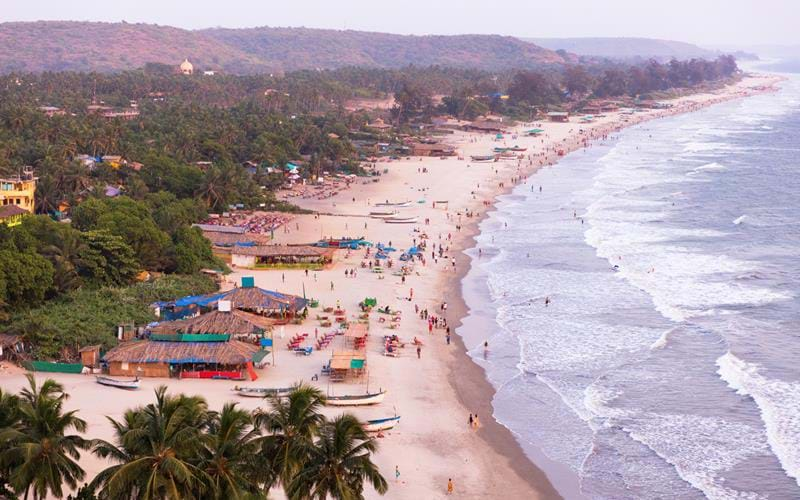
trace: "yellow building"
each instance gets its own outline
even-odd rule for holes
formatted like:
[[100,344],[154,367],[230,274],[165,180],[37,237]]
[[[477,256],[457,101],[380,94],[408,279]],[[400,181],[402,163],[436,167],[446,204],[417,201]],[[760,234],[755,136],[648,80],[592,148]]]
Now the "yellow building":
[[0,208],[14,206],[24,210],[30,213],[34,213],[35,207],[35,201],[36,179],[33,175],[33,171],[31,167],[26,167],[20,176],[0,178]]

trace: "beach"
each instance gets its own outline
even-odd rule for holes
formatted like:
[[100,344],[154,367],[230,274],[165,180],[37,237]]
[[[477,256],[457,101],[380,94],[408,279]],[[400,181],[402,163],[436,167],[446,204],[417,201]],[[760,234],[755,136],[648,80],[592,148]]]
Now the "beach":
[[[498,140],[494,134],[455,132],[446,141],[458,149],[459,158],[414,158],[378,164],[385,171],[378,182],[360,181],[326,199],[293,199],[294,204],[317,213],[299,215],[283,228],[275,231],[275,244],[311,243],[322,238],[357,237],[405,250],[426,239],[425,262],[415,262],[413,271],[403,280],[389,271],[372,273],[363,249],[336,251],[333,264],[320,271],[235,269],[226,279],[227,288],[239,284],[243,276],[254,276],[256,286],[319,299],[321,307],[340,305],[352,321],[360,315],[358,303],[366,297],[375,297],[379,307],[389,305],[402,319],[394,330],[376,312],[369,315],[370,333],[366,348],[369,376],[357,381],[330,385],[324,376],[312,383],[331,395],[387,389],[388,393],[382,405],[351,410],[363,420],[401,415],[401,423],[380,438],[376,461],[390,485],[389,498],[437,498],[445,496],[448,479],[453,480],[458,498],[578,498],[578,484],[568,469],[541,457],[531,461],[510,431],[495,421],[492,400],[495,390],[466,351],[478,352],[493,332],[469,332],[464,343],[458,328],[467,311],[461,292],[461,280],[470,268],[472,258],[464,252],[473,247],[479,224],[493,208],[496,198],[523,183],[541,167],[555,164],[562,155],[588,146],[626,127],[661,117],[690,112],[721,102],[769,91],[779,81],[777,77],[746,76],[738,83],[713,93],[692,95],[670,101],[673,107],[630,114],[609,113],[589,123],[561,123],[539,122],[521,124]],[[232,390],[235,385],[280,387],[300,381],[310,381],[330,358],[331,351],[345,349],[344,339],[337,337],[326,350],[313,352],[310,356],[296,356],[282,346],[295,333],[322,334],[329,331],[313,319],[320,311],[312,308],[309,320],[301,325],[287,325],[276,332],[276,364],[260,371],[256,382],[144,379],[139,392],[125,392],[97,385],[92,377],[76,375],[50,375],[63,383],[71,397],[67,406],[88,421],[91,437],[112,439],[105,415],[118,418],[126,408],[151,401],[153,388],[166,383],[171,391],[203,395],[214,409],[233,399],[249,410],[265,404],[260,400],[237,398]],[[379,203],[411,202],[397,212],[403,216],[417,218],[417,224],[390,224],[368,216]],[[470,155],[485,155],[497,146],[526,148],[521,159],[485,163],[470,161]],[[396,335],[407,344],[397,357],[384,356],[383,335]],[[446,319],[452,342],[445,342],[445,328],[430,328],[417,309]],[[20,371],[3,374],[3,390],[15,391],[26,382]],[[108,465],[86,455],[81,462],[90,478]],[[533,127],[545,130],[539,137],[526,137],[522,132]],[[478,428],[468,424],[470,414],[478,414],[481,424]],[[418,354],[411,342],[416,336],[423,344]],[[397,266],[399,251],[389,255]],[[333,415],[339,411],[328,408],[325,413]],[[367,498],[378,497],[369,490]],[[490,344],[487,356],[495,352]],[[396,481],[395,466],[401,473]]]

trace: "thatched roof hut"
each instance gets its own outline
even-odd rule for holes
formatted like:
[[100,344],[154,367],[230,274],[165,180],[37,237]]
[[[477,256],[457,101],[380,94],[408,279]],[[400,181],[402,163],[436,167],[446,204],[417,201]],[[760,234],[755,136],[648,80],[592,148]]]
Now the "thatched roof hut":
[[159,323],[150,329],[151,333],[160,335],[175,334],[225,334],[235,336],[243,335],[258,334],[268,329],[275,324],[274,320],[258,315],[238,310],[226,311],[216,310],[205,314],[191,318]]
[[252,360],[255,353],[260,350],[259,346],[239,341],[217,342],[172,342],[142,340],[125,342],[107,352],[103,358],[106,362],[137,363],[189,364],[206,363],[232,366],[243,365]]
[[265,314],[294,314],[307,306],[308,300],[300,297],[250,286],[242,286],[228,291],[205,295],[184,297],[173,301],[163,302],[157,302],[153,304],[163,310],[172,311],[172,315],[184,315],[179,311],[195,311],[199,308],[215,309],[220,301],[231,301],[233,309],[244,310]]

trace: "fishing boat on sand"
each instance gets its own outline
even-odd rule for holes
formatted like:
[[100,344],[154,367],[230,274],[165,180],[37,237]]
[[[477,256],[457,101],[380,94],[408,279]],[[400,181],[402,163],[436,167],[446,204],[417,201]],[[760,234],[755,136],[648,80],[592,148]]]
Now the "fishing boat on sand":
[[398,424],[401,417],[399,416],[390,417],[381,419],[367,420],[363,428],[368,432],[378,432],[392,429]]
[[112,387],[129,390],[134,390],[139,388],[140,382],[139,378],[137,377],[131,380],[122,380],[104,376],[96,376],[96,380],[99,384],[107,386]]
[[395,210],[396,211],[371,211],[369,215],[370,215],[371,218],[378,218],[376,219],[384,218],[388,218],[396,216],[399,212]]
[[508,151],[515,152],[523,152],[527,151],[527,148],[519,147],[520,146],[516,146],[508,148]]
[[390,217],[382,219],[387,223],[394,224],[412,224],[417,223],[418,219],[415,217]]
[[248,387],[237,387],[232,390],[236,391],[239,396],[246,397],[257,397],[262,398],[270,396],[287,397],[293,389],[291,388],[270,388]]
[[471,155],[470,157],[472,161],[477,162],[492,162],[496,160],[496,159],[495,155]]
[[358,395],[327,396],[326,401],[326,405],[331,406],[358,406],[378,404],[382,402],[387,392],[383,390],[377,393]]
[[391,202],[387,201],[374,204],[376,205],[374,206],[385,207],[394,207],[403,208],[408,207],[412,205],[412,201],[396,202]]

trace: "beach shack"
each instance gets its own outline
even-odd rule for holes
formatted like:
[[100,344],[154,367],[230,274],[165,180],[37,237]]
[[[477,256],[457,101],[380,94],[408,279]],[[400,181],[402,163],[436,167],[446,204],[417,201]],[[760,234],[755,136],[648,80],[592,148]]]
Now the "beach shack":
[[308,300],[301,297],[255,287],[252,277],[243,277],[240,286],[227,291],[197,296],[189,296],[171,301],[156,302],[152,304],[157,316],[170,320],[178,319],[213,310],[220,301],[226,301],[231,303],[233,309],[249,312],[277,319],[285,322],[299,315],[309,304]]
[[79,349],[79,352],[83,366],[92,368],[98,366],[100,362],[101,358],[100,353],[101,349],[101,345],[90,345]]
[[266,267],[297,266],[323,266],[332,262],[334,249],[324,248],[307,245],[290,246],[284,245],[266,245],[256,246],[238,245],[231,249],[231,263],[237,267],[252,268],[262,266]]
[[456,152],[454,147],[445,144],[437,143],[432,144],[424,143],[413,143],[411,146],[411,154],[414,156],[454,156]]
[[548,119],[552,122],[569,122],[569,113],[565,111],[552,111],[547,113]]
[[352,378],[360,378],[366,373],[367,365],[365,351],[334,351],[329,364],[330,370],[330,381],[337,382],[345,381]]
[[351,348],[357,351],[365,349],[368,335],[368,323],[350,323],[344,333],[344,337],[347,347]]
[[257,377],[253,369],[253,363],[262,361],[264,355],[260,339],[269,337],[272,324],[268,319],[257,315],[231,309],[230,303],[222,301],[218,310],[193,318],[159,323],[149,328],[149,336],[145,339],[127,341],[112,349],[103,357],[111,376],[120,376],[243,379],[246,371],[254,381]]

